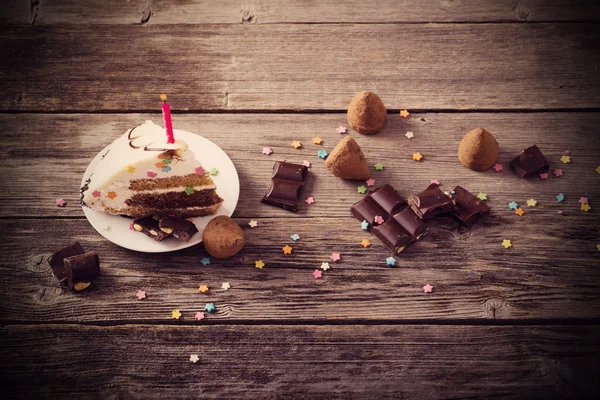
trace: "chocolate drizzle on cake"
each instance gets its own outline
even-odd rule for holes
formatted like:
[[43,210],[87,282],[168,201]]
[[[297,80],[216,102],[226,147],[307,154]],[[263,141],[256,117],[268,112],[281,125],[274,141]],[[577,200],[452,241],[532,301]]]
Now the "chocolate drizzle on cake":
[[141,136],[131,137],[131,133],[138,127],[142,124],[139,124],[133,128],[128,132],[129,146],[134,149],[138,149],[142,148],[145,151],[160,151],[164,152],[172,150],[173,149],[163,148],[153,148],[146,146],[137,146],[133,144],[134,140],[140,137]]

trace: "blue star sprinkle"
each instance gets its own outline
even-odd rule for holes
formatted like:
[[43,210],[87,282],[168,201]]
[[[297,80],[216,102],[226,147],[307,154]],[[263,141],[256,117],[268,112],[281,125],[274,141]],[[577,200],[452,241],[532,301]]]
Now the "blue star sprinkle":
[[395,266],[396,264],[396,259],[393,257],[388,257],[387,259],[386,257],[386,262],[387,266]]
[[204,310],[207,312],[211,313],[215,311],[215,308],[214,303],[206,303]]
[[555,196],[558,202],[562,202],[564,199],[564,194],[562,193],[560,193],[556,196]]
[[169,166],[163,166],[161,170],[166,173],[170,171],[171,169],[171,167]]
[[320,149],[317,154],[319,158],[324,159],[328,156],[328,154],[324,149]]
[[200,261],[204,266],[209,265],[211,262],[209,257],[203,257]]
[[514,210],[516,210],[518,207],[519,206],[517,202],[513,201],[511,201],[508,205],[509,209]]
[[300,234],[299,236],[296,232],[295,234],[293,234],[289,237],[293,240],[296,241],[300,239]]
[[368,230],[369,224],[366,220],[364,220],[361,222],[361,226],[362,230]]

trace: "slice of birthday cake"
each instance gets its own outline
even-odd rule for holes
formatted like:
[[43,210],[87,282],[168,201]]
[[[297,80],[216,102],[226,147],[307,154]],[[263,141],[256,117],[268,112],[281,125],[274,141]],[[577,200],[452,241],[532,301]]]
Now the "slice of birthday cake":
[[129,216],[134,218],[169,215],[186,218],[214,214],[223,201],[216,191],[216,186],[208,173],[203,168],[185,142],[177,138],[171,143],[167,143],[164,129],[149,120],[131,129],[112,143],[81,190],[81,203],[92,209],[112,214]]

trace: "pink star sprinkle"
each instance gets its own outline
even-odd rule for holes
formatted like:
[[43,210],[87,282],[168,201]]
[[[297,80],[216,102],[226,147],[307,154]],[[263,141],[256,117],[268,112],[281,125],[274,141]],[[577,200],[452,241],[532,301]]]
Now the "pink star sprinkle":
[[148,177],[153,178],[157,176],[157,173],[150,171],[148,171],[147,174]]
[[315,201],[313,197],[309,197],[305,200],[305,204],[306,203],[310,205],[314,203],[315,203]]
[[581,197],[578,202],[580,204],[589,204],[588,202],[588,198],[586,197]]
[[330,259],[334,262],[339,261],[341,257],[340,258],[340,253],[337,253],[333,252],[330,257]]
[[429,285],[431,284],[427,284],[423,287],[424,293],[431,293],[433,289],[433,286]]
[[322,277],[322,271],[321,271],[317,269],[312,273],[312,274],[315,279],[323,278]]
[[502,171],[503,169],[502,165],[498,163],[496,163],[492,168],[497,172]]
[[61,207],[65,207],[66,203],[64,199],[60,198],[57,198],[56,201],[56,206]]
[[203,167],[198,167],[195,169],[195,173],[199,175],[204,175],[205,171]]
[[307,166],[305,167],[309,168],[311,167],[311,163],[309,161],[305,160],[302,163],[302,165]]
[[377,223],[379,225],[383,224],[384,220],[382,217],[382,216],[377,215],[376,217],[375,215],[374,222]]
[[347,133],[347,128],[344,128],[346,127],[339,125],[336,129],[336,133],[340,134],[344,134]]
[[99,198],[101,196],[101,192],[97,190],[95,190],[92,192],[92,196],[96,198]]
[[367,186],[374,186],[375,182],[376,181],[372,178],[369,179],[365,181]]
[[142,290],[138,290],[136,294],[137,298],[140,300],[144,299],[145,297],[146,299],[146,292]]
[[547,180],[549,175],[548,173],[542,173],[540,174],[539,175],[542,180]]
[[559,177],[563,175],[563,173],[562,169],[555,169],[553,172],[553,174],[557,177]]
[[134,229],[133,223],[130,223],[129,228],[129,230],[133,231]]
[[439,186],[440,186],[440,181],[436,179],[434,179],[430,181],[431,184],[435,184]]
[[272,154],[273,152],[271,148],[269,147],[264,147],[262,151],[263,154],[268,155]]
[[562,212],[564,211],[560,210],[556,212],[561,215],[564,213]]
[[564,154],[569,155],[570,153],[570,151],[569,150],[565,150]]
[[197,312],[195,315],[195,319],[199,321],[204,319],[205,317],[205,316],[204,312]]

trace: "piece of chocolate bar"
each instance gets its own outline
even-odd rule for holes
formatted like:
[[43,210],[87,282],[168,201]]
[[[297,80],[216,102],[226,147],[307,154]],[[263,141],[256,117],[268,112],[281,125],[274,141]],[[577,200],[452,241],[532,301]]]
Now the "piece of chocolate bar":
[[287,210],[297,212],[300,205],[300,192],[305,182],[308,169],[303,165],[277,161],[274,165],[272,178],[270,187],[261,201],[263,203],[273,205]]
[[429,228],[428,224],[422,221],[407,204],[402,209],[392,216],[395,221],[418,240],[428,232]]
[[424,191],[418,194],[409,196],[408,203],[414,212],[422,219],[430,219],[442,214],[450,212],[454,210],[454,205],[453,200],[440,189],[438,185],[432,184]]
[[151,216],[150,216],[139,219],[133,221],[133,227],[136,231],[141,232],[145,234],[153,239],[157,241],[161,241],[171,236],[172,235],[162,231],[159,226],[158,220]]
[[397,192],[391,185],[386,184],[374,190],[370,193],[370,197],[387,213],[391,215],[397,212],[400,208],[406,204],[406,202]]
[[368,230],[375,225],[375,216],[381,216],[386,222],[391,216],[370,196],[365,196],[362,200],[354,204],[351,208],[351,212],[354,217],[361,221],[365,220],[369,225],[367,230]]
[[524,178],[541,174],[542,173],[546,173],[549,169],[549,164],[547,160],[540,150],[536,145],[534,145],[522,151],[521,154],[514,159],[509,163],[510,167],[515,171],[520,178]]
[[380,225],[374,226],[371,232],[377,237],[392,251],[397,254],[401,252],[411,243],[417,239],[409,233],[393,219],[389,219]]
[[65,268],[67,275],[67,282],[69,287],[74,290],[78,291],[86,289],[90,284],[93,279],[99,275],[99,258],[97,253],[85,253],[65,258],[64,261]]
[[168,216],[166,217],[161,217],[158,222],[159,227],[161,231],[167,234],[171,234],[175,238],[185,242],[188,242],[194,234],[198,232],[198,230],[193,222],[183,219]]
[[64,263],[64,259],[72,256],[79,255],[85,253],[83,248],[79,242],[75,242],[75,243],[69,246],[59,250],[52,255],[48,260],[48,262],[50,265],[54,276],[61,284],[65,284],[67,280],[67,274]]
[[481,216],[489,214],[490,208],[486,203],[460,186],[456,186],[453,191],[452,198],[455,203],[455,210],[451,213],[465,225],[470,228]]

